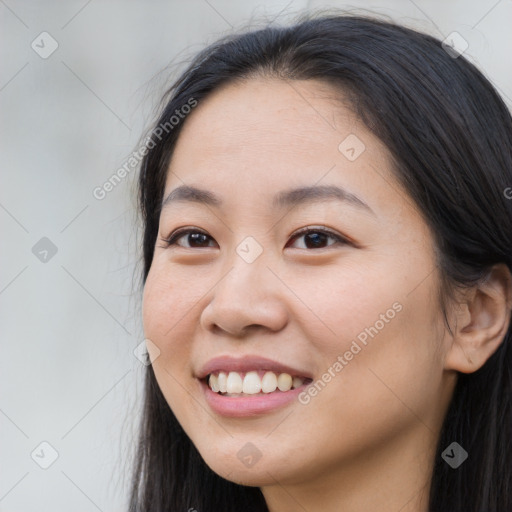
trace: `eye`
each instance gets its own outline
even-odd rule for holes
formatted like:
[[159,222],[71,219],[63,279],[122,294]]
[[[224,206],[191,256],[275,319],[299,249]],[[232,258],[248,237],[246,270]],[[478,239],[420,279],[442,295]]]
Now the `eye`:
[[[206,244],[211,237],[204,232],[199,230],[195,228],[188,228],[184,229],[180,229],[171,234],[168,238],[164,239],[167,248],[168,246],[176,245],[187,248],[195,248],[194,244],[198,244],[199,247],[208,247]],[[188,235],[185,239],[189,244],[188,246],[184,246],[176,242],[185,236]]]
[[332,231],[325,228],[319,228],[309,227],[301,230],[292,236],[292,240],[304,238],[305,243],[305,247],[298,247],[302,249],[320,249],[324,248],[324,245],[329,238],[335,242],[327,245],[327,247],[338,244],[349,244],[348,240],[340,235]]
[[[304,238],[304,247],[298,247],[302,249],[320,249],[324,248],[326,242],[330,239],[335,242],[326,245],[328,246],[339,244],[345,244],[350,243],[346,238],[332,231],[325,228],[308,227],[301,230],[292,236],[292,240]],[[178,229],[167,238],[163,240],[167,247],[174,245],[187,248],[203,248],[212,247],[208,245],[209,240],[214,240],[208,234],[195,228]],[[188,245],[183,245],[177,242],[184,237]]]

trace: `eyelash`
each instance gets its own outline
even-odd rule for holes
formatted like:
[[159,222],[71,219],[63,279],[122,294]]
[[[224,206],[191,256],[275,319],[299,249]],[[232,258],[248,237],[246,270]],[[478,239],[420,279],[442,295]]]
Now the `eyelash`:
[[[321,233],[327,235],[338,242],[319,249],[321,250],[339,244],[346,245],[351,243],[348,239],[326,228],[316,228],[308,227],[300,230],[293,234],[291,238],[294,239],[310,233]],[[168,237],[162,239],[165,244],[165,248],[169,247],[173,245],[178,245],[176,242],[185,235],[192,233],[197,233],[205,235],[211,238],[206,232],[196,228],[186,228],[182,229],[179,229],[174,232]],[[187,249],[195,249],[192,247],[183,247]],[[208,248],[207,246],[202,248]],[[308,249],[313,251],[314,249]]]

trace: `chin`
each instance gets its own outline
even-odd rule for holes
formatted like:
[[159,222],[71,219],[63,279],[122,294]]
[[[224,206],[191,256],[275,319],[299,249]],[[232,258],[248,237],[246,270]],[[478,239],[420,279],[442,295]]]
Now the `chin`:
[[[236,484],[254,487],[275,486],[277,482],[284,484],[300,483],[307,475],[305,469],[307,465],[301,466],[305,461],[296,461],[296,454],[292,453],[290,457],[280,456],[278,446],[274,446],[271,451],[269,447],[262,450],[267,451],[268,455],[260,453],[259,458],[256,452],[251,453],[252,447],[247,445],[242,449],[221,449],[222,453],[207,448],[200,451],[201,456],[211,470],[223,478]],[[290,461],[299,463],[292,467]]]
[[211,465],[206,461],[208,466],[219,476],[235,484],[254,487],[259,487],[271,485],[275,485],[277,479],[279,481],[279,473],[274,469],[272,474],[272,468],[262,464],[261,467],[259,463],[251,468],[244,468],[232,463],[226,464],[219,464],[218,462]]

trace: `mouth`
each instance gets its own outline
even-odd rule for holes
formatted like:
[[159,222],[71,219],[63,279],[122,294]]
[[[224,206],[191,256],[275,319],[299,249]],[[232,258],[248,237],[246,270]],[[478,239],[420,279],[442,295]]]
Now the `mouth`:
[[260,417],[298,401],[300,394],[313,382],[311,378],[295,376],[285,373],[276,374],[270,371],[254,370],[246,373],[238,372],[218,372],[212,373],[199,380],[206,402],[214,413],[220,416],[234,418],[241,418]]
[[206,383],[211,391],[225,397],[246,397],[258,395],[266,395],[274,393],[286,393],[292,390],[298,389],[312,382],[312,379],[305,376],[292,375],[285,372],[277,372],[265,370],[252,370],[247,372],[227,371],[218,371],[210,373],[203,381]]
[[222,416],[233,417],[247,417],[265,414],[290,404],[299,397],[300,393],[311,384],[313,375],[306,370],[293,367],[274,360],[255,355],[247,355],[236,358],[225,354],[210,360],[197,372],[196,377],[200,383],[205,400],[214,413]]

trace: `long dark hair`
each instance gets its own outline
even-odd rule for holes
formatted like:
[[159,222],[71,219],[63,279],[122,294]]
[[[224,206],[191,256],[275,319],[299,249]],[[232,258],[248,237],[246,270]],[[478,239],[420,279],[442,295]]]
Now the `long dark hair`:
[[[512,118],[505,104],[485,76],[462,55],[456,58],[436,38],[376,17],[317,13],[305,15],[289,27],[271,27],[230,35],[203,50],[168,91],[163,109],[153,128],[139,176],[139,204],[143,222],[143,283],[151,266],[167,169],[184,120],[162,132],[160,127],[192,100],[199,102],[224,83],[260,75],[287,80],[319,79],[337,86],[361,120],[386,145],[394,161],[394,173],[424,217],[434,236],[441,279],[440,303],[446,319],[445,300],[458,286],[471,286],[485,278],[493,264],[503,263],[512,269],[512,203],[505,191],[512,186]],[[503,342],[481,369],[471,374],[460,374],[439,440],[430,492],[429,510],[437,512],[504,512],[512,509],[512,342],[510,325]],[[151,365],[146,370],[142,423],[134,468],[130,512],[165,512],[195,509],[199,512],[264,511],[268,510],[260,488],[237,485],[220,477],[207,466],[168,406],[156,381]],[[455,440],[469,453],[469,460],[454,470],[441,458],[442,451]]]

